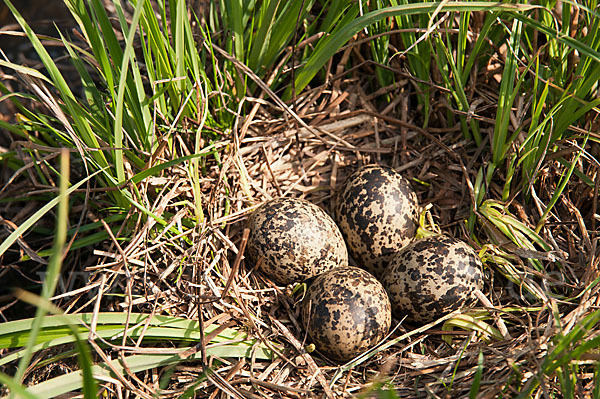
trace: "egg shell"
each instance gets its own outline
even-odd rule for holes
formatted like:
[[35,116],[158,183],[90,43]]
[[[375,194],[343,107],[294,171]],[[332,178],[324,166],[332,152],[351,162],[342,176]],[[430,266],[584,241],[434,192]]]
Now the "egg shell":
[[391,305],[387,294],[381,283],[372,275],[361,268],[349,266],[335,269],[318,276],[308,287],[304,298],[301,304],[301,314],[304,325],[310,338],[320,352],[332,359],[339,361],[347,361],[375,345],[387,334],[391,324]]
[[410,243],[416,233],[418,213],[418,202],[417,197],[409,182],[393,169],[387,166],[369,165],[360,168],[347,178],[341,187],[336,199],[335,218],[348,246],[350,254],[359,264],[379,278],[383,275],[392,257],[403,247]]
[[270,278],[281,284],[289,284],[293,282],[298,282],[336,267],[348,265],[348,256],[347,249],[340,231],[331,217],[319,207],[305,200],[289,198],[280,198],[269,201],[262,205],[249,217],[248,224],[250,231],[249,239],[247,245],[247,252],[251,260],[259,264],[259,269]]
[[401,250],[390,263],[389,272],[382,278],[382,282],[390,297],[394,314],[399,318],[406,318],[409,322],[426,323],[434,320],[452,311],[468,306],[476,300],[475,291],[483,289],[482,263],[475,251],[468,245],[460,240],[444,236],[431,236],[416,241]]

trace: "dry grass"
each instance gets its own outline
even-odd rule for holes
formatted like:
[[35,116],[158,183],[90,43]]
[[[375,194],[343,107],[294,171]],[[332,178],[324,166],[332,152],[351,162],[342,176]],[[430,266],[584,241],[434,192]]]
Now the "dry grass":
[[[114,232],[111,242],[93,249],[77,250],[64,271],[85,271],[86,280],[56,297],[55,303],[71,314],[85,310],[166,314],[202,320],[205,328],[211,325],[238,327],[265,342],[279,354],[271,363],[252,359],[205,359],[215,374],[195,387],[199,397],[284,397],[369,395],[370,389],[387,380],[401,397],[467,397],[478,370],[478,357],[483,354],[483,374],[478,397],[514,396],[513,386],[535,376],[554,336],[570,332],[579,321],[600,307],[597,279],[600,259],[598,244],[598,166],[591,157],[582,161],[580,172],[596,182],[595,189],[573,177],[544,232],[554,248],[552,252],[524,253],[506,241],[497,245],[526,268],[525,257],[538,257],[547,272],[533,271],[529,283],[546,293],[548,283],[566,294],[563,300],[548,298],[546,303],[531,303],[518,286],[503,278],[492,261],[485,263],[486,283],[478,309],[490,312],[488,323],[503,332],[504,339],[486,342],[473,331],[447,331],[439,322],[418,330],[396,319],[397,329],[383,344],[405,336],[355,367],[341,368],[317,353],[308,354],[303,349],[307,342],[290,287],[277,287],[243,258],[245,218],[257,205],[274,197],[302,197],[330,211],[337,186],[359,165],[374,163],[391,165],[412,181],[422,207],[427,207],[435,224],[445,233],[464,240],[478,249],[497,234],[492,227],[478,225],[472,237],[465,226],[473,201],[472,184],[485,153],[462,139],[461,127],[445,125],[447,108],[440,89],[433,86],[432,127],[426,132],[419,128],[419,111],[406,93],[414,92],[414,81],[408,76],[393,86],[370,94],[365,77],[375,74],[368,63],[346,73],[331,68],[329,84],[306,92],[295,100],[294,110],[310,128],[303,127],[264,92],[260,99],[246,98],[252,112],[239,117],[232,132],[221,132],[221,165],[209,160],[201,185],[205,216],[203,224],[179,237],[157,236],[153,218],[141,223],[133,208],[123,227],[135,225],[134,234],[127,242],[120,241],[121,231]],[[144,204],[176,226],[194,215],[192,188],[185,169],[173,168],[138,185]],[[177,397],[196,381],[204,365],[185,362],[171,370],[158,369],[136,375],[123,375],[111,385],[115,398],[127,391],[140,397],[151,398],[166,371],[173,373],[161,397]],[[482,112],[471,116],[481,120],[484,135],[493,129],[493,108],[498,83],[482,71],[482,92],[472,91],[473,99],[480,98]],[[562,171],[552,158],[541,167],[543,177],[534,185],[541,204],[549,201]],[[543,209],[517,195],[508,202],[508,209],[519,221],[533,228]],[[576,391],[584,398],[593,390],[593,367],[598,353],[590,353],[578,361],[580,381]],[[1,212],[5,225],[17,224],[38,205],[33,201],[3,204]],[[13,262],[6,258],[0,278],[16,272],[31,277],[39,264]],[[25,170],[1,192],[2,199],[12,197],[33,181]],[[182,135],[173,153],[166,150],[154,156],[165,161],[192,152],[191,140]],[[32,371],[28,383],[49,377],[56,367],[69,368],[69,360]],[[12,297],[1,297],[0,308],[5,318],[14,318],[20,309]],[[20,241],[21,252],[42,249],[33,235]],[[501,199],[503,181],[500,175],[489,189],[492,198]],[[551,398],[558,380],[554,377],[543,379],[544,391]],[[563,157],[573,157],[577,149],[571,142],[561,142]],[[89,209],[73,209],[89,221],[103,221]],[[342,57],[362,57],[358,48],[348,47]],[[102,204],[102,193],[90,192],[90,201]],[[591,155],[598,159],[598,144],[592,144]],[[32,193],[52,187],[28,186]],[[205,351],[203,342],[195,350]],[[173,349],[163,342],[164,351]],[[391,103],[382,100],[389,94]],[[104,350],[96,346],[97,355]]]

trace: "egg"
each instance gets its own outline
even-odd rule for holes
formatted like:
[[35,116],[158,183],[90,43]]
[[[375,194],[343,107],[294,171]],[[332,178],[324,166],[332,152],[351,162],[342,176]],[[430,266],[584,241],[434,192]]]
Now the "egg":
[[346,361],[356,356],[380,342],[387,333],[391,324],[391,305],[387,294],[383,286],[373,275],[358,267],[348,266],[331,270],[316,277],[308,287],[301,303],[301,318],[309,336],[317,349],[331,359],[338,361]]
[[399,318],[406,318],[409,322],[420,323],[426,323],[434,320],[449,312],[468,306],[476,300],[475,291],[483,288],[482,264],[476,252],[467,244],[459,240],[444,235],[427,237],[414,242],[400,251],[390,263],[389,271],[382,277],[382,282],[390,297],[394,314]]
[[305,200],[289,198],[280,198],[269,201],[257,208],[249,218],[248,225],[250,231],[247,247],[249,258],[256,263],[261,271],[270,278],[281,284],[287,284],[300,281],[327,271],[333,268],[348,265],[348,256],[347,249],[340,231],[331,217],[319,207]]
[[334,215],[348,246],[350,254],[357,262],[379,278],[383,275],[392,257],[412,240],[416,232],[418,215],[418,202],[416,194],[406,179],[399,173],[390,167],[374,165],[369,165],[360,168],[348,177],[343,184],[337,196]]

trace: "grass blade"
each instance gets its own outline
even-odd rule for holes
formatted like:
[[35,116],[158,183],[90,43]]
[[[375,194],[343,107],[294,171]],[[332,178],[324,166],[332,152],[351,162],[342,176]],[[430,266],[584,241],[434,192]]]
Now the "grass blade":
[[476,399],[479,392],[481,379],[482,378],[483,370],[484,359],[483,352],[480,350],[478,357],[477,368],[469,394],[469,399]]
[[[48,300],[54,293],[57,285],[62,262],[67,234],[67,226],[69,217],[68,206],[68,197],[69,193],[68,189],[70,172],[69,153],[66,149],[62,149],[60,159],[61,170],[60,181],[60,190],[59,195],[56,199],[58,204],[58,209],[56,225],[56,231],[54,237],[53,252],[49,260],[46,272],[46,278],[43,283],[41,296],[44,300]],[[46,314],[46,310],[38,306],[36,313],[31,329],[30,336],[27,342],[24,353],[20,361],[14,377],[15,382],[21,383],[33,354],[31,348],[36,340],[42,325],[42,320]]]

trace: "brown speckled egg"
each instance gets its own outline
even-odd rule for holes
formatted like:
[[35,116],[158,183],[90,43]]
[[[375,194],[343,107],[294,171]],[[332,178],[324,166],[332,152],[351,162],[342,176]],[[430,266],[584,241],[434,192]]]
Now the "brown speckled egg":
[[342,236],[337,226],[333,220],[327,213],[317,206],[304,200],[289,198],[280,198],[268,202],[259,207],[250,217],[248,223],[250,233],[247,248],[249,256],[253,261],[259,263],[259,269],[272,279],[281,284],[288,284],[301,281],[339,266],[348,266],[348,260],[347,249]]
[[434,320],[449,312],[468,306],[475,301],[475,290],[483,288],[483,276],[481,270],[482,264],[479,257],[473,249],[465,243],[459,240],[445,236],[431,236],[416,241],[401,250],[390,263],[389,272],[384,275],[382,279],[383,284],[389,294],[394,313],[400,318],[406,317],[408,321],[419,323],[426,323]]
[[336,197],[335,218],[347,242],[350,253],[354,259],[377,277],[381,277],[394,254],[409,243],[413,239],[416,232],[418,215],[418,204],[417,197],[408,181],[392,168],[384,166],[370,165],[360,168],[347,178]]
[[303,322],[309,336],[319,351],[330,358],[339,361],[346,361],[375,345],[387,334],[391,324],[391,305],[387,294],[381,283],[372,275],[366,271],[357,267],[347,266],[329,271],[315,278],[308,288],[301,305],[301,314]]

